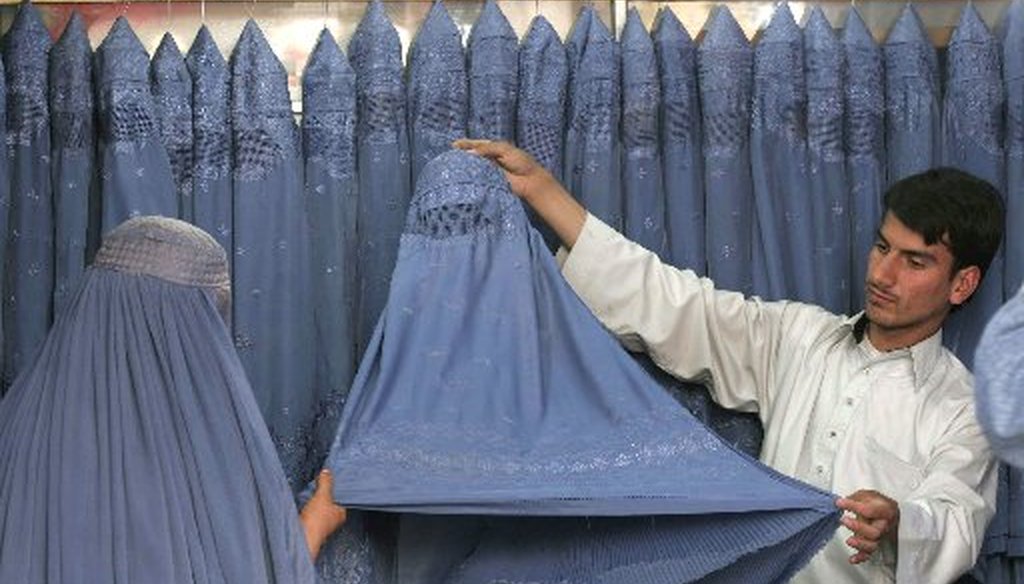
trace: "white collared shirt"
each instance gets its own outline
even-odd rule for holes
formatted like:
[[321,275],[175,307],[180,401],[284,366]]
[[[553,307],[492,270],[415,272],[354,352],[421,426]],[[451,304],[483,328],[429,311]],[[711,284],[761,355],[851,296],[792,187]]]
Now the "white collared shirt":
[[708,384],[716,401],[728,408],[758,413],[765,428],[761,461],[777,470],[844,497],[860,489],[874,489],[898,502],[901,514],[897,546],[885,546],[864,564],[850,566],[848,559],[855,551],[844,543],[852,533],[843,526],[793,582],[830,584],[891,581],[936,584],[952,581],[974,564],[994,510],[997,476],[993,459],[975,417],[971,375],[941,343],[941,331],[907,349],[879,353],[862,334],[864,316],[842,317],[815,306],[793,302],[765,302],[733,292],[715,290],[711,281],[661,263],[655,255],[630,241],[590,215],[571,253],[560,253],[563,273],[574,290],[609,330],[630,350],[647,352],[659,366],[680,378]]

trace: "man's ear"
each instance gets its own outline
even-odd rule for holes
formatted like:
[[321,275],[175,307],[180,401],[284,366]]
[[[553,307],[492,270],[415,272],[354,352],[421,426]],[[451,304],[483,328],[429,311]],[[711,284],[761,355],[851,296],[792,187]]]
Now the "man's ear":
[[981,278],[981,271],[979,267],[972,265],[961,269],[957,271],[953,278],[953,285],[951,289],[949,300],[952,305],[960,305],[967,301],[976,290],[980,284]]

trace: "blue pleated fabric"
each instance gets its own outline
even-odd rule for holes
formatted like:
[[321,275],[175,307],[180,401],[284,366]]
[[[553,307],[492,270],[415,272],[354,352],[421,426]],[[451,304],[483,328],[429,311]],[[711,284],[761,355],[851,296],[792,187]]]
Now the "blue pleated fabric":
[[[1008,232],[1014,231],[1024,223],[1024,0],[1013,0],[1005,16],[1001,28],[1003,79],[1006,97],[1005,139],[1006,165],[1006,223],[1009,227]],[[1005,237],[1004,295],[1010,298],[1024,283],[1024,237]]]
[[298,490],[310,479],[316,462],[311,459],[313,436],[311,430],[317,403],[314,389],[316,353],[309,232],[304,199],[299,135],[292,114],[285,69],[277,59],[255,21],[248,20],[231,56],[232,125],[234,133],[234,221],[233,328],[236,346],[291,485]]
[[23,3],[3,39],[7,100],[6,148],[10,166],[4,178],[10,181],[7,257],[3,272],[4,351],[5,355],[2,387],[8,387],[31,361],[42,342],[51,323],[54,286],[54,234],[53,193],[49,160],[51,155],[50,114],[48,103],[48,57],[51,41],[38,9],[32,3]]
[[302,134],[305,159],[305,195],[310,225],[313,259],[313,282],[315,298],[316,354],[316,382],[309,458],[312,465],[317,468],[326,456],[354,373],[355,345],[354,313],[357,278],[356,267],[356,228],[357,200],[355,163],[356,87],[355,74],[330,32],[324,28],[303,72],[303,103]]
[[188,68],[177,44],[170,33],[165,33],[154,54],[150,67],[150,81],[155,114],[162,142],[167,152],[178,196],[178,217],[190,222],[194,220],[193,200],[193,166],[194,146],[193,142],[192,81]]
[[940,90],[937,54],[913,5],[908,3],[890,32],[884,46],[886,106],[886,148],[889,185],[905,177],[922,172],[937,165],[940,159],[941,137]]
[[688,33],[671,10],[666,8],[659,11],[652,31],[661,90],[660,139],[663,161],[662,168],[666,215],[665,221],[668,244],[668,262],[679,267],[691,269],[700,276],[706,275],[705,242],[705,213],[702,138],[696,63],[696,46]]
[[127,20],[120,16],[96,51],[94,64],[100,134],[99,147],[101,197],[101,233],[108,231],[130,217],[145,215],[176,217],[179,211],[179,200],[167,152],[161,141],[159,126],[148,80],[149,57]]
[[[543,16],[536,16],[532,21],[528,30],[521,43],[519,55],[518,94],[516,120],[516,140],[519,147],[527,152],[561,182],[564,165],[564,146],[565,111],[568,71],[566,50],[554,28]],[[531,222],[553,250],[558,244],[556,235],[535,213],[529,211]]]
[[518,40],[509,22],[494,0],[486,0],[480,14],[469,35],[467,50],[469,85],[469,114],[468,131],[470,137],[511,142],[515,141],[519,67]]
[[90,227],[95,231],[99,224],[90,224],[90,205],[98,212],[98,197],[95,164],[96,131],[93,99],[92,52],[82,17],[76,10],[70,17],[61,36],[50,51],[49,76],[49,101],[51,116],[52,153],[51,158],[55,228],[54,287],[53,302],[54,314],[59,314],[84,273],[87,260],[87,248]]
[[[972,4],[968,3],[952,36],[948,52],[943,122],[942,163],[971,173],[993,184],[1001,193],[1005,192],[1005,166],[1002,137],[1003,125],[1004,90],[1000,70],[1000,47]],[[971,368],[975,348],[985,324],[1003,302],[1003,254],[1001,248],[992,261],[979,288],[966,305],[952,315],[944,327],[943,340],[967,366]]]
[[621,111],[621,65],[618,47],[613,37],[592,6],[585,6],[573,26],[567,45],[569,74],[568,89],[569,97],[563,180],[563,184],[593,214],[620,232],[624,227],[619,127]]
[[359,293],[357,315],[359,354],[366,345],[386,299],[408,202],[411,194],[409,144],[405,104],[406,97],[399,37],[380,0],[372,0],[349,42],[348,55],[357,78],[357,171],[359,196],[357,230],[359,235],[358,254]]
[[[230,71],[208,28],[204,24],[199,30],[185,58],[192,81],[193,108],[192,113],[193,152],[192,181],[193,188],[192,199],[193,222],[211,235],[226,249],[233,250],[231,151],[232,132],[229,106],[230,98]],[[234,257],[229,253],[229,266]]]
[[886,184],[885,83],[882,53],[856,8],[848,10],[842,36],[846,67],[844,139],[849,190],[850,243],[851,247],[850,311],[858,311],[864,304],[864,283],[867,271],[867,258],[876,236],[876,229],[881,224],[882,194]]
[[668,245],[666,229],[666,207],[662,168],[660,133],[661,90],[658,65],[652,40],[635,7],[628,11],[621,40],[622,94],[622,138],[623,148],[622,177],[624,208],[624,234],[663,259],[668,260]]
[[707,260],[708,274],[719,287],[748,294],[753,291],[752,242],[754,231],[754,206],[751,170],[750,118],[751,114],[753,54],[745,35],[726,6],[714,8],[698,51],[699,80],[702,116],[706,213]]
[[440,155],[424,169],[409,214],[387,307],[361,365],[327,466],[336,474],[335,499],[350,506],[416,515],[449,514],[477,516],[459,521],[458,541],[419,543],[457,556],[432,555],[434,582],[660,582],[719,581],[782,582],[815,553],[836,527],[838,517],[831,496],[781,475],[729,447],[678,405],[640,369],[571,291],[497,167],[463,151]]
[[[8,227],[10,200],[9,159],[5,151],[0,156],[0,177],[4,177],[0,182],[0,266],[7,267]],[[0,136],[6,137],[6,77],[2,51],[0,51],[0,113]],[[0,397],[6,391],[7,385],[2,374],[5,360],[5,330],[2,304],[0,304]],[[0,293],[4,286],[4,280],[0,278]]]
[[810,223],[813,235],[812,273],[816,279],[814,301],[835,313],[846,314],[856,309],[850,308],[851,262],[849,192],[843,135],[844,123],[844,80],[846,72],[842,45],[820,7],[815,6],[804,29],[804,68],[807,96],[807,145],[808,149],[807,196],[812,213]]
[[751,116],[751,168],[756,215],[756,224],[760,239],[754,241],[754,265],[763,267],[764,272],[754,271],[754,292],[766,299],[790,299],[808,302],[816,302],[816,276],[813,263],[814,245],[812,196],[808,189],[807,116],[807,97],[803,64],[804,59],[802,34],[787,4],[783,3],[778,6],[754,51],[754,97]]
[[135,273],[95,267],[88,269],[35,359],[0,404],[0,582],[63,584],[111,583],[248,584],[255,583],[312,584],[314,576],[294,503],[242,368],[210,290]]
[[466,136],[469,104],[467,73],[460,31],[441,0],[435,0],[410,47],[408,62],[409,73],[408,100],[412,162],[412,180],[414,181],[425,164],[439,154],[449,149],[453,141]]

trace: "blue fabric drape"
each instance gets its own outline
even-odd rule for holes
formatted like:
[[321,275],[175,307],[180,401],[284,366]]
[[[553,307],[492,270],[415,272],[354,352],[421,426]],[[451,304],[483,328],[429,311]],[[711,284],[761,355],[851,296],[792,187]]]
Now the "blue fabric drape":
[[568,86],[568,110],[563,181],[567,189],[593,214],[618,230],[624,229],[619,128],[621,109],[620,99],[621,67],[619,48],[608,29],[590,5],[583,8],[574,25],[567,47],[569,73]]
[[[192,110],[193,155],[192,180],[193,188],[192,201],[193,223],[213,236],[226,250],[233,250],[232,215],[231,139],[232,135],[229,105],[230,97],[230,71],[208,28],[204,24],[199,30],[185,59],[192,81],[192,97],[194,106]],[[229,254],[229,267],[233,260],[233,254]]]
[[148,79],[149,57],[125,17],[119,17],[96,51],[94,66],[96,79],[97,109],[100,126],[99,153],[102,219],[99,232],[104,233],[130,217],[146,215],[178,216],[179,203],[167,153],[160,140],[159,129]]
[[275,57],[257,24],[249,19],[231,56],[232,125],[234,133],[234,253],[233,326],[236,346],[290,482],[297,491],[310,479],[313,471],[311,425],[315,417],[315,339],[310,245],[303,191],[299,135],[292,115],[285,69]]
[[469,36],[467,52],[469,75],[469,118],[468,131],[470,137],[515,142],[519,66],[518,39],[509,22],[494,0],[487,0]]
[[410,125],[410,147],[412,155],[412,180],[415,181],[424,165],[436,156],[450,148],[453,141],[466,136],[469,99],[465,60],[460,32],[441,0],[433,4],[410,47],[408,63],[409,70],[408,105]]
[[690,269],[702,276],[706,274],[705,244],[705,212],[701,118],[697,83],[696,46],[671,9],[663,9],[658,12],[652,32],[661,88],[660,136],[663,161],[662,170],[665,193],[666,229],[669,262],[679,267]]
[[54,315],[59,314],[84,274],[91,215],[89,206],[98,207],[94,153],[96,140],[93,94],[92,54],[82,17],[75,11],[68,21],[61,36],[50,51],[49,76],[49,95],[51,119],[52,154],[51,159],[55,224],[54,287],[53,305]]
[[[1024,225],[1024,0],[1013,0],[1004,18],[1001,29],[1003,76],[1006,100],[1005,136],[1006,172],[1006,205],[1008,233],[1014,232],[1017,226]],[[1009,298],[1024,284],[1024,237],[1005,237],[1004,242],[1005,254],[1004,295]]]
[[457,531],[470,547],[419,541],[435,549],[473,552],[467,557],[432,558],[436,567],[446,563],[456,568],[449,575],[437,570],[433,582],[491,582],[503,579],[537,582],[680,582],[745,574],[745,581],[782,582],[821,546],[838,523],[831,496],[781,476],[726,446],[654,384],[580,302],[567,284],[496,167],[467,153],[454,152],[439,156],[424,169],[411,207],[387,306],[357,375],[327,466],[336,471],[335,498],[344,504],[411,514],[453,513],[488,517],[476,528]]
[[814,301],[835,313],[844,314],[857,309],[850,308],[850,224],[849,199],[843,136],[844,109],[843,82],[846,73],[842,46],[820,7],[814,7],[804,30],[804,64],[807,92],[807,124],[808,166],[807,202],[812,212],[809,223],[813,233],[812,274],[816,277]]
[[178,196],[178,217],[189,222],[194,220],[192,196],[193,148],[192,80],[184,59],[172,35],[166,32],[154,54],[150,67],[150,81],[156,119],[163,144],[168,156]]
[[885,114],[885,91],[882,53],[856,8],[851,8],[844,25],[842,40],[847,72],[845,79],[845,113],[844,136],[849,192],[849,205],[851,260],[850,287],[851,311],[860,310],[864,303],[864,282],[867,270],[867,256],[874,242],[881,215],[881,198],[886,183]]
[[150,277],[91,267],[54,326],[37,358],[0,404],[0,528],[0,581],[45,583],[100,582],[253,583],[310,584],[315,580],[295,506],[228,332],[208,291]]
[[633,7],[628,13],[622,34],[621,48],[622,86],[622,124],[623,152],[622,175],[624,207],[624,233],[631,239],[666,260],[668,256],[666,225],[665,193],[663,183],[659,114],[661,109],[661,92],[658,67],[652,39],[646,30],[637,10]]
[[[10,197],[9,162],[6,146],[0,154],[0,176],[6,177],[0,183],[0,265],[6,269],[7,264],[8,228]],[[6,76],[2,51],[0,51],[0,134],[6,141]],[[6,349],[5,344],[5,331],[2,304],[2,299],[0,299],[0,398],[7,388],[7,384],[3,376]],[[4,279],[0,279],[0,293],[5,286]]]
[[410,179],[410,161],[400,40],[380,0],[373,0],[350,40],[348,54],[357,79],[357,172],[359,193],[357,231],[359,235],[358,263],[359,293],[357,316],[359,355],[366,345],[386,299],[405,214],[411,192]]
[[305,156],[305,195],[310,224],[314,277],[317,379],[309,457],[311,466],[317,469],[326,456],[354,373],[355,349],[354,309],[357,278],[356,269],[356,228],[357,198],[355,168],[355,74],[332,35],[324,29],[303,72],[303,94],[304,114],[302,120],[303,151]]
[[3,304],[5,330],[3,387],[8,387],[31,362],[51,323],[54,286],[54,236],[53,193],[49,160],[51,155],[50,114],[48,103],[48,57],[51,41],[37,8],[26,2],[20,8],[4,39],[3,50],[6,67],[7,113],[6,142],[10,165],[5,179],[10,181],[7,257],[3,272],[4,285]]
[[754,231],[753,193],[749,135],[752,93],[752,51],[743,32],[727,7],[721,6],[714,9],[709,21],[705,37],[698,50],[699,84],[701,93],[704,162],[708,275],[714,280],[719,288],[733,290],[748,294],[753,291],[752,242]]

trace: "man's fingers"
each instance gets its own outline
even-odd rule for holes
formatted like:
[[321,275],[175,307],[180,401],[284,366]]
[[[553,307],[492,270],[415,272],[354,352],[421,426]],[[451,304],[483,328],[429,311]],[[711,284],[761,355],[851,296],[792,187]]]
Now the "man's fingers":
[[333,484],[333,477],[328,469],[322,469],[318,475],[316,481],[316,492],[319,493],[323,492],[328,494],[331,493]]
[[880,539],[884,532],[885,524],[884,520],[874,523],[870,523],[854,517],[847,515],[841,519],[842,524],[852,531],[858,536],[869,539],[874,540]]
[[871,540],[856,536],[854,536],[847,539],[845,543],[852,548],[861,552],[869,555],[878,549],[878,542],[875,540]]
[[453,147],[469,151],[486,158],[493,159],[499,158],[508,151],[508,145],[502,142],[498,142],[489,140],[469,139],[460,139],[453,142]]
[[850,557],[849,562],[852,564],[859,564],[864,562],[870,559],[870,554],[863,552],[858,552]]
[[836,506],[841,509],[851,512],[863,517],[872,518],[872,506],[866,502],[853,499],[852,497],[841,497],[836,500]]

